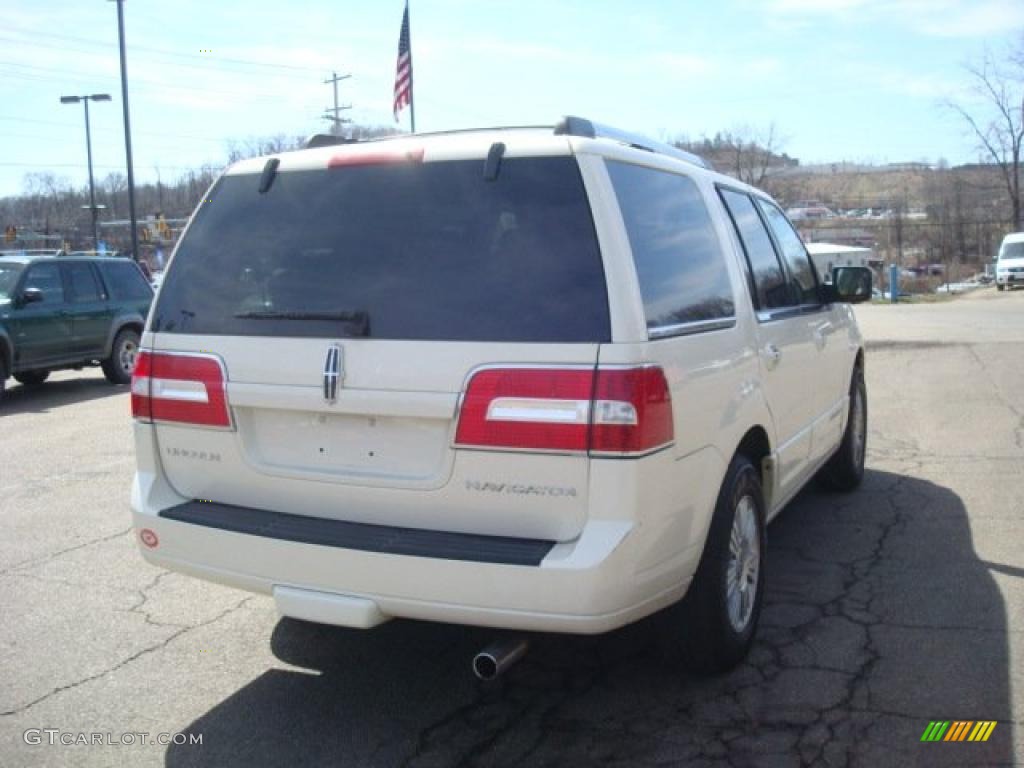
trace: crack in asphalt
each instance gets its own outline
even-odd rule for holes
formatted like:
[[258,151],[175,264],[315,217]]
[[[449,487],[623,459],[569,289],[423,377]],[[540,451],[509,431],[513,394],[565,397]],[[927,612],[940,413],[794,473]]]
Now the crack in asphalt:
[[128,528],[113,534],[83,542],[61,550],[41,556],[36,556],[12,565],[0,570],[0,576],[9,574],[27,567],[43,564],[63,555],[97,544],[109,541],[131,533],[133,529],[130,525]]
[[991,390],[998,398],[1001,404],[1017,418],[1017,425],[1014,430],[1015,443],[1018,448],[1024,450],[1024,413],[1011,402],[1002,391],[998,382],[986,363],[971,345],[969,352],[991,383]]
[[[151,626],[180,628],[191,626],[178,622],[161,622],[154,620],[149,612],[141,610],[150,598],[149,592],[157,586],[166,577],[174,574],[170,571],[160,571],[154,578],[140,588],[131,588],[110,584],[103,584],[102,587],[111,591],[137,596],[138,602],[126,608],[112,608],[111,610],[121,613],[133,613],[142,616],[145,622]],[[92,584],[72,581],[52,576],[45,576],[27,572],[23,570],[16,570],[0,574],[13,578],[25,578],[44,583],[58,584],[75,589],[94,586]]]
[[165,577],[173,575],[172,571],[161,571],[148,583],[136,591],[140,601],[126,609],[122,609],[124,612],[136,614],[142,616],[146,624],[156,627],[164,628],[168,627],[191,628],[190,625],[174,622],[161,622],[154,620],[149,612],[142,609],[150,598],[150,590],[155,589]]
[[160,642],[142,649],[121,660],[115,664],[97,673],[55,688],[31,701],[16,708],[0,712],[0,717],[6,717],[20,714],[57,695],[102,678],[124,667],[142,657],[163,649],[176,639],[192,631],[214,624],[240,609],[256,597],[248,596],[208,620],[193,625],[183,626]]

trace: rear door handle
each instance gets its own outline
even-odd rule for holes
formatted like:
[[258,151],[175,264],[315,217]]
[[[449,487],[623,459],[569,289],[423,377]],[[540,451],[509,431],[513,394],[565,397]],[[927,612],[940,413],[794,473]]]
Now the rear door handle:
[[775,369],[781,360],[782,352],[774,343],[767,343],[762,350],[762,353],[766,366],[770,370]]

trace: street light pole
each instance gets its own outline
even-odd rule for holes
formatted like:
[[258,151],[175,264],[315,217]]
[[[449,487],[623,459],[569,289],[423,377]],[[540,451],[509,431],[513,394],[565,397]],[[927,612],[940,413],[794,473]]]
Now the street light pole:
[[124,29],[123,4],[124,0],[115,0],[117,7],[121,81],[122,91],[123,117],[124,126],[126,159],[132,252],[133,259],[138,262],[141,257],[139,250],[135,201],[135,192],[133,172],[133,164],[130,131],[130,123],[127,78],[126,51]]
[[110,94],[93,94],[79,96],[61,96],[61,103],[72,103],[83,102],[84,108],[87,150],[90,202],[90,207],[93,242],[93,249],[98,250],[98,239],[97,206],[95,201],[94,182],[91,148],[91,136],[88,101],[111,101]]
[[97,213],[95,199],[93,170],[91,148],[91,136],[89,116],[89,99],[87,98],[82,100],[84,105],[87,147],[87,155],[89,182],[90,200],[90,207],[93,241],[93,250],[98,251],[98,236]]

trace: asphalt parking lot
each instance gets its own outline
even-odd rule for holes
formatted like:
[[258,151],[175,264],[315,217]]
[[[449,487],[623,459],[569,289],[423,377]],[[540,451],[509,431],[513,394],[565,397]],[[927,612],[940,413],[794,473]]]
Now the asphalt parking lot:
[[[748,663],[722,679],[697,679],[664,664],[655,647],[656,620],[600,638],[537,636],[526,659],[495,684],[478,684],[470,673],[470,656],[494,636],[489,631],[396,621],[366,633],[280,620],[271,601],[146,566],[137,554],[126,508],[133,463],[126,390],[109,387],[99,373],[61,373],[39,391],[11,384],[0,418],[0,765],[275,765],[312,764],[401,766],[890,765],[1009,765],[1024,761],[1024,293],[990,289],[948,303],[857,308],[869,343],[867,363],[870,427],[867,479],[861,491],[847,497],[806,490],[769,528],[767,602],[757,644]],[[47,744],[47,733],[26,737],[28,729],[104,735],[104,742],[132,734],[183,733],[203,744]],[[920,743],[931,720],[998,721],[987,743]]]

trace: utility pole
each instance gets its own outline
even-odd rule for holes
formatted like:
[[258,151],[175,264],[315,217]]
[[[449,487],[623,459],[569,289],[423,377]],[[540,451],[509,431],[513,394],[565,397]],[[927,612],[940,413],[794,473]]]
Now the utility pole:
[[332,72],[332,77],[323,81],[325,84],[333,84],[333,109],[328,108],[323,116],[325,119],[332,120],[333,124],[333,131],[340,136],[342,124],[352,121],[340,117],[339,114],[342,110],[351,109],[352,105],[339,105],[338,94],[338,82],[348,79],[352,76],[348,74],[339,77],[336,72]]
[[128,96],[126,55],[124,27],[123,4],[124,0],[115,0],[117,8],[120,68],[122,92],[122,98],[128,190],[129,213],[131,234],[132,257],[135,261],[139,261],[141,257],[139,249],[138,240],[132,153],[130,131],[130,120]]

